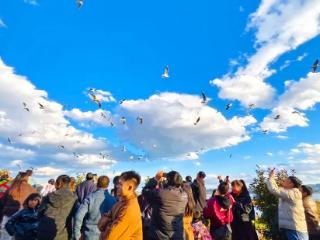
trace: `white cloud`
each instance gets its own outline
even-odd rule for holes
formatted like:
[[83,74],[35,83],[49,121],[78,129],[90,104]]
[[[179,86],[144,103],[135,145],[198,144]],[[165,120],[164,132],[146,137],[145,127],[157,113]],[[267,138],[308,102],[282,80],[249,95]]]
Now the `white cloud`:
[[77,108],[75,108],[69,111],[69,110],[64,111],[64,115],[78,122],[84,123],[93,124],[104,126],[110,126],[111,117],[112,117],[111,113],[105,110],[99,109],[95,111],[88,111],[84,112]]
[[62,174],[66,174],[66,169],[59,168],[53,167],[49,167],[48,166],[44,167],[36,168],[34,171],[34,175],[37,177],[50,177],[55,178]]
[[102,102],[107,102],[105,103],[112,102],[116,102],[116,100],[113,96],[109,91],[106,91],[97,89],[89,88],[93,90],[91,91],[86,92],[86,94],[91,100],[92,96],[91,95],[93,92],[96,97],[96,99]]
[[289,139],[288,138],[288,136],[281,135],[277,135],[276,138],[283,140]]
[[[171,93],[167,92],[152,96],[145,100],[126,100],[117,110],[117,115],[122,116],[126,116],[128,123],[124,126],[118,125],[117,128],[120,137],[124,142],[129,142],[136,147],[143,150],[149,158],[185,159],[189,156],[193,159],[197,157],[200,153],[213,149],[219,149],[238,144],[251,138],[246,131],[246,127],[257,122],[252,116],[240,117],[234,117],[228,120],[219,112],[215,109],[202,104],[199,96],[183,94]],[[143,116],[143,124],[139,124],[136,119],[139,116]],[[199,116],[201,119],[197,125],[193,125]]]
[[[311,109],[320,101],[320,88],[319,81],[320,73],[309,73],[306,78],[302,78],[298,81],[286,81],[286,91],[280,96],[276,107],[272,111],[272,113],[265,117],[261,124],[261,128],[269,130],[271,132],[285,132],[287,128],[295,126],[306,127],[308,126],[308,119],[303,111]],[[280,115],[280,119],[274,119],[276,115]]]
[[211,84],[220,88],[219,97],[226,99],[239,100],[243,105],[247,106],[253,102],[259,107],[271,107],[275,90],[264,81],[276,72],[269,66],[278,59],[277,58],[283,54],[296,48],[307,41],[317,36],[320,31],[319,23],[320,9],[320,5],[317,0],[307,0],[309,1],[293,0],[287,1],[263,0],[256,12],[251,15],[248,29],[256,29],[256,35],[255,44],[257,48],[256,53],[248,58],[248,65],[239,67],[235,74],[229,73],[219,79],[212,80]]
[[315,183],[319,183],[320,171],[320,144],[318,144],[300,143],[298,146],[289,152],[294,153],[291,160],[289,160],[289,168],[295,169],[297,173],[298,177],[299,177],[307,184]]
[[[26,160],[29,165],[44,167],[48,164],[55,167],[55,164],[62,164],[54,157],[59,153],[67,154],[72,157],[67,158],[63,163],[66,168],[75,169],[79,166],[75,164],[77,159],[80,167],[84,163],[87,167],[96,168],[100,164],[106,166],[110,166],[115,164],[115,160],[111,161],[100,161],[90,158],[84,159],[82,163],[80,158],[75,158],[72,153],[74,152],[89,156],[96,155],[103,151],[110,151],[113,159],[117,159],[122,156],[117,151],[113,154],[114,147],[109,144],[104,140],[95,138],[92,134],[80,130],[72,126],[65,116],[67,113],[63,110],[63,106],[55,101],[49,100],[47,92],[38,89],[25,77],[15,74],[12,68],[5,65],[0,58],[0,94],[5,101],[0,101],[0,162],[4,163],[8,160],[22,159]],[[99,113],[99,111],[89,113],[83,113],[90,116]],[[74,115],[73,117],[77,116],[76,111],[69,111]],[[11,144],[6,140],[10,138]],[[64,148],[57,148],[62,145]],[[23,103],[27,104],[24,107]],[[39,103],[43,106],[42,108]]]

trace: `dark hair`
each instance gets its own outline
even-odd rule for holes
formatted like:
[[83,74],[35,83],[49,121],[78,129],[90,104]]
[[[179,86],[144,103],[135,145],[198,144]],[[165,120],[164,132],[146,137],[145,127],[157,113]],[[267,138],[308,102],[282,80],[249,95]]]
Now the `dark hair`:
[[23,182],[27,182],[28,177],[29,177],[26,172],[19,172],[13,181],[11,185],[11,187],[9,191],[11,193],[15,192],[19,192],[19,194],[21,190],[21,186]]
[[113,179],[113,184],[116,185],[118,184],[120,176],[115,176]]
[[107,188],[109,185],[109,181],[110,183],[109,177],[105,176],[101,176],[98,178],[97,187],[100,188]]
[[195,204],[196,206],[194,199],[192,189],[190,185],[188,184],[184,184],[183,187],[183,189],[186,193],[188,197],[188,201],[185,209],[185,216],[193,216],[195,208]]
[[28,207],[28,202],[34,200],[38,200],[37,208],[39,206],[41,201],[41,197],[39,193],[33,193],[29,195],[25,200],[23,204],[23,205],[25,208]]
[[71,180],[71,178],[67,175],[61,175],[56,179],[56,183],[64,185],[69,185]]
[[302,181],[298,178],[294,176],[289,176],[288,178],[292,183],[294,186],[294,188],[300,188],[302,184]]
[[211,197],[214,197],[217,190],[218,189],[213,189]]
[[137,186],[139,185],[141,181],[141,177],[140,176],[137,172],[133,171],[126,171],[128,172],[123,172],[120,176],[120,178],[124,180],[125,181],[134,180],[136,185],[135,187],[139,187]]
[[197,175],[199,177],[204,179],[206,176],[206,175],[203,171],[199,171]]
[[50,179],[48,182],[49,184],[54,185],[55,181],[54,179]]
[[190,182],[188,183],[192,182],[192,177],[190,176],[186,176],[185,180],[187,181],[185,182]]
[[301,187],[302,191],[303,192],[307,194],[307,196],[311,196],[313,194],[313,190],[312,187],[306,185],[302,185]]
[[181,186],[183,182],[183,180],[180,174],[176,171],[169,171],[171,172],[167,173],[167,177],[168,185],[171,186],[177,187],[181,187]]
[[92,173],[90,172],[86,174],[86,180],[93,180],[95,175]]
[[243,193],[247,193],[249,192],[246,185],[244,180],[240,179],[241,180],[235,180],[231,182],[231,183],[232,188],[235,184],[236,185],[241,187],[241,192]]
[[219,184],[218,189],[219,193],[222,195],[224,195],[228,193],[229,189],[229,185],[227,183],[223,182]]
[[26,173],[28,176],[32,176],[33,172],[34,171],[30,169],[26,171]]

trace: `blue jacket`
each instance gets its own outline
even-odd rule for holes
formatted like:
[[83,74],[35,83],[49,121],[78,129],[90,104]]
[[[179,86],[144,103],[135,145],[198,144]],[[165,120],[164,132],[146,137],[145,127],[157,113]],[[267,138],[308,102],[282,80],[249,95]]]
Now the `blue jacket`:
[[38,230],[39,222],[38,214],[36,210],[26,208],[21,210],[12,216],[8,221],[5,226],[6,229],[9,234],[19,240],[32,240],[36,239]]
[[84,240],[98,240],[99,238],[100,232],[97,226],[98,222],[103,214],[109,211],[116,202],[115,198],[109,194],[108,190],[103,189],[99,189],[93,193],[86,198],[79,208],[76,213],[74,227],[74,235],[75,239],[79,239],[81,235],[81,227],[83,223],[83,228],[85,237]]
[[87,180],[83,182],[77,187],[76,192],[78,199],[78,208],[90,194],[96,190],[96,184],[91,180]]

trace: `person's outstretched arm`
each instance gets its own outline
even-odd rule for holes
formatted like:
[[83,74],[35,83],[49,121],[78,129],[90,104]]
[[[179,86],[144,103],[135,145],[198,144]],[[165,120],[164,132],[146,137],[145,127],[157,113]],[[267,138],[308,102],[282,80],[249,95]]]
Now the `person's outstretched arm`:
[[276,196],[283,199],[288,200],[294,199],[295,197],[293,192],[289,190],[287,190],[283,188],[278,186],[275,179],[275,174],[274,170],[272,170],[269,175],[269,178],[266,184],[267,184],[267,187],[270,192],[271,193]]

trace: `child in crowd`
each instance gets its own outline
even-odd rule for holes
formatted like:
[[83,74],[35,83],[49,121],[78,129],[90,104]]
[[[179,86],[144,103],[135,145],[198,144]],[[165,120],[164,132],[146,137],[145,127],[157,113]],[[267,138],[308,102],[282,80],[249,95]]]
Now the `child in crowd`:
[[194,234],[194,239],[197,240],[212,240],[212,238],[207,227],[206,226],[202,221],[202,216],[200,212],[199,211],[195,211],[194,216],[194,220],[192,226]]
[[9,235],[14,236],[14,240],[35,240],[37,236],[37,231],[39,224],[38,214],[37,210],[40,204],[41,196],[37,193],[31,193],[27,198],[24,203],[24,208],[12,216],[8,221],[5,226],[5,228],[9,234]]

